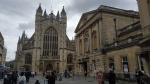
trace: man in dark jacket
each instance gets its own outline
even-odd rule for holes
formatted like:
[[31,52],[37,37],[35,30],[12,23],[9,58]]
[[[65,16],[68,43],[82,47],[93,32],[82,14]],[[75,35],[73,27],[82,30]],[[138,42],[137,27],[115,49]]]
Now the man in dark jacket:
[[51,72],[48,78],[48,84],[55,84],[55,76],[54,72]]
[[31,75],[31,72],[29,71],[27,71],[25,75],[26,79],[26,83],[28,83]]
[[116,79],[116,76],[113,70],[111,69],[108,75],[108,78],[109,84],[115,84],[116,80],[115,82]]
[[137,68],[136,73],[137,83],[140,84],[140,79],[144,74],[138,69]]

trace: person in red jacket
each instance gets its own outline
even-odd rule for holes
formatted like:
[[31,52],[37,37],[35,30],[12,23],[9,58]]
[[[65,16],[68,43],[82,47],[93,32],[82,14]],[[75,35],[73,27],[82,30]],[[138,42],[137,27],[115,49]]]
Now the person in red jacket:
[[99,71],[97,74],[97,78],[98,84],[102,84],[103,80],[103,76],[102,71]]

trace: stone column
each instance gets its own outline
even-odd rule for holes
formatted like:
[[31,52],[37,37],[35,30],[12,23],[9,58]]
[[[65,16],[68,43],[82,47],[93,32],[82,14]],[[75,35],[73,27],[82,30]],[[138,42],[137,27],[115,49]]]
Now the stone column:
[[146,59],[148,58],[142,58],[142,60],[144,68],[144,73],[146,73],[146,75],[150,76],[150,66],[148,61],[150,61]]

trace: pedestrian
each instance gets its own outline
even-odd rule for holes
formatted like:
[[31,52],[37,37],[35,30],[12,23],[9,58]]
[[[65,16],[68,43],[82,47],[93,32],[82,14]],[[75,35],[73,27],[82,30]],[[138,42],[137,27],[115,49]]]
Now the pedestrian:
[[67,78],[67,70],[64,71],[65,78]]
[[45,72],[43,72],[43,79],[45,76]]
[[40,80],[36,80],[35,84],[40,84],[39,81]]
[[21,74],[18,79],[19,83],[20,84],[25,84],[26,78],[24,75],[24,72],[21,72]]
[[52,73],[49,73],[48,84],[55,84],[55,76],[54,72],[50,72]]
[[116,80],[115,82],[116,78],[116,75],[112,69],[110,69],[110,72],[108,74],[108,78],[109,84],[115,84]]
[[35,74],[34,70],[33,72],[32,70],[31,74],[34,79]]
[[4,74],[4,77],[3,84],[8,84],[8,79],[7,76],[8,78],[7,74]]
[[99,84],[103,84],[103,76],[102,71],[99,71],[97,74],[97,80]]
[[12,84],[17,84],[18,73],[17,75],[17,73],[19,72],[15,71],[12,73]]
[[44,84],[48,84],[49,73],[47,71],[45,74],[44,80]]
[[84,71],[84,76],[86,80],[87,75],[87,71]]
[[137,83],[140,84],[142,84],[140,82],[140,78],[144,75],[137,67],[136,72]]
[[27,71],[25,75],[26,79],[26,83],[28,83],[31,75],[31,72],[29,71]]

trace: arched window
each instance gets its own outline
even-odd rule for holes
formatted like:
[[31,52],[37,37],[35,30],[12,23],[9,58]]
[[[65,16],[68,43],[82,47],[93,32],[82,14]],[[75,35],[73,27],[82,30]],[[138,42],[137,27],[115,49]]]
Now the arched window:
[[84,35],[84,52],[88,52],[89,50],[89,35],[87,30]]
[[56,29],[52,27],[50,27],[46,29],[44,33],[44,36],[43,39],[44,37],[43,42],[43,56],[58,56],[58,33]]
[[26,54],[25,59],[25,64],[32,64],[32,55],[30,54]]
[[81,56],[82,53],[82,40],[80,38],[79,45],[79,52]]
[[92,46],[93,50],[97,50],[97,35],[95,29],[92,33]]
[[67,64],[69,64],[73,63],[73,57],[70,53],[67,57]]

